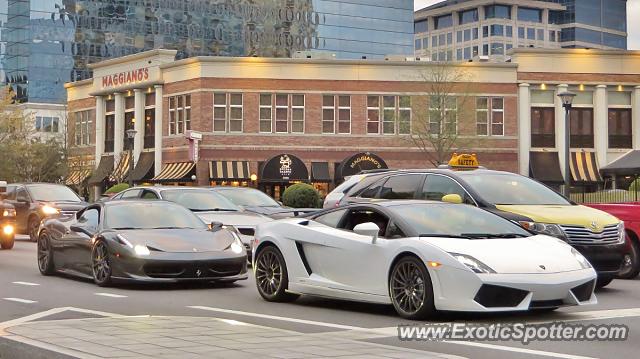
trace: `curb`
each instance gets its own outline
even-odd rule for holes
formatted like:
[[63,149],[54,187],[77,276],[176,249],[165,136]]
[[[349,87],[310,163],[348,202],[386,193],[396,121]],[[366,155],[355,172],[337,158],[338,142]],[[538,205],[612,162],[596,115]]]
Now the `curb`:
[[0,359],[76,359],[77,357],[67,355],[25,343],[20,341],[14,340],[6,336],[0,336]]

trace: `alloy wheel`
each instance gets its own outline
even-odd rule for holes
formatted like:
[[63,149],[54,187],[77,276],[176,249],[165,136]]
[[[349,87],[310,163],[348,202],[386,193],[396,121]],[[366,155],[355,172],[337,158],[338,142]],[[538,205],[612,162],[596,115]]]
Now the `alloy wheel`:
[[426,297],[425,279],[419,267],[414,263],[410,261],[404,261],[395,267],[391,279],[391,292],[395,305],[407,315],[412,315],[418,312],[423,307]]
[[49,245],[49,239],[47,233],[42,233],[38,239],[37,246],[38,265],[41,273],[46,273],[50,272],[51,251]]
[[256,278],[259,288],[266,294],[270,296],[275,295],[278,291],[282,282],[282,266],[274,251],[265,251],[258,259],[256,266]]
[[105,244],[103,242],[99,242],[96,246],[93,252],[92,259],[93,268],[93,272],[95,280],[98,284],[106,283],[110,280],[111,274],[111,267],[109,262],[107,249]]

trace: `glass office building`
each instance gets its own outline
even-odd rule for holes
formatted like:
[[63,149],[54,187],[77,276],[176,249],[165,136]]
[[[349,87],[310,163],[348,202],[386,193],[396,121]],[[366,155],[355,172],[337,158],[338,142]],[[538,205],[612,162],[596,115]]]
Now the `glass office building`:
[[66,96],[63,86],[65,82],[81,80],[92,77],[88,64],[156,48],[177,49],[179,58],[203,55],[238,56],[291,57],[295,51],[317,50],[335,53],[337,58],[380,58],[390,54],[413,55],[413,0],[407,0],[122,0],[0,0],[0,71],[2,82],[11,84],[20,102],[64,103]]

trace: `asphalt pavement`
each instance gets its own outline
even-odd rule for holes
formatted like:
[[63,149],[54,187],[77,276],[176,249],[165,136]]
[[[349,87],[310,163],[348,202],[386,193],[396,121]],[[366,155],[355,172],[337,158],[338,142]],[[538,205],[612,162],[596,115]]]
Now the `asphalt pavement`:
[[[459,342],[400,341],[397,336],[397,325],[418,324],[398,318],[391,306],[367,304],[320,298],[304,297],[293,303],[267,303],[259,297],[252,278],[232,285],[198,284],[158,285],[126,285],[109,288],[101,288],[88,281],[61,276],[44,277],[38,272],[36,258],[36,245],[21,237],[11,251],[0,251],[0,329],[42,321],[83,321],[100,318],[115,318],[122,316],[172,317],[222,320],[262,327],[265,331],[287,331],[305,338],[332,337],[379,345],[385,348],[388,357],[412,357],[403,354],[405,350],[424,352],[424,358],[440,354],[473,358],[591,358],[636,357],[640,347],[640,280],[616,280],[608,287],[597,293],[599,303],[595,306],[564,308],[552,313],[541,313],[488,315],[443,313],[432,322],[506,323],[511,322],[540,323],[567,321],[576,324],[623,324],[629,327],[630,333],[627,341],[576,341],[536,342],[525,345],[515,342]],[[305,357],[326,356],[319,352],[307,351]],[[304,357],[293,353],[290,357]]]

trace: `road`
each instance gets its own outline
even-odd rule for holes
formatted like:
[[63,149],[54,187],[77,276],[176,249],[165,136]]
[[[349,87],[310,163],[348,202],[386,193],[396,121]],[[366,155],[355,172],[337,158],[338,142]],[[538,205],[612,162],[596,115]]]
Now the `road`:
[[[91,282],[61,276],[45,277],[40,275],[36,262],[36,245],[20,237],[12,251],[0,251],[0,323],[56,308],[65,307],[127,315],[187,316],[222,318],[304,333],[344,333],[365,341],[472,358],[540,358],[557,357],[572,358],[635,357],[640,349],[640,280],[615,281],[607,288],[597,293],[599,304],[587,307],[561,309],[554,313],[542,314],[524,314],[480,315],[443,313],[435,322],[475,322],[490,323],[520,321],[525,322],[551,322],[569,320],[577,324],[624,324],[630,327],[630,338],[624,342],[535,342],[525,346],[515,342],[495,342],[491,343],[400,341],[396,334],[396,325],[412,324],[397,317],[390,306],[365,304],[317,298],[303,297],[294,303],[282,304],[265,302],[259,297],[252,279],[229,286],[208,284],[124,286],[100,289]],[[74,313],[62,315],[60,319],[73,318]]]

